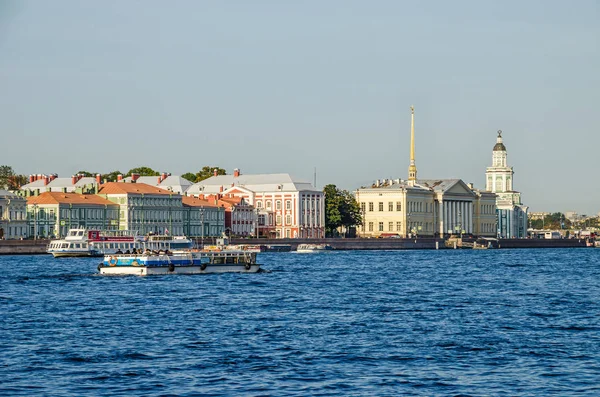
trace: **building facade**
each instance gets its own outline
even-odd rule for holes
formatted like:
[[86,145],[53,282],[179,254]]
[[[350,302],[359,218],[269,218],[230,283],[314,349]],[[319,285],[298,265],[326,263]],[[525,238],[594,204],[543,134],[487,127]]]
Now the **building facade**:
[[26,199],[19,196],[9,191],[0,189],[0,239],[20,239],[27,238],[29,234],[27,226],[27,208]]
[[488,192],[479,192],[459,179],[406,181],[385,179],[374,183],[371,187],[358,189],[354,194],[359,203],[364,223],[357,228],[358,235],[362,237],[388,237],[396,235],[402,237],[443,237],[451,235],[474,235],[491,237],[496,235],[495,195]]
[[181,195],[176,193],[142,183],[108,182],[101,186],[97,195],[119,205],[119,230],[131,230],[143,235],[150,233],[159,234],[184,235],[184,209]]
[[220,206],[215,199],[201,199],[196,197],[186,196],[182,196],[183,207],[184,211],[184,227],[183,232],[186,236],[200,238],[200,239],[221,237],[225,231],[225,208]]
[[528,207],[523,205],[521,201],[521,193],[513,189],[513,177],[514,173],[513,168],[507,165],[507,151],[502,139],[502,131],[498,131],[497,140],[492,152],[492,167],[487,167],[486,174],[486,190],[497,195],[496,203],[497,211],[497,236],[500,238],[523,238],[527,237]]
[[45,192],[38,195],[29,197],[27,201],[28,217],[28,235],[34,238],[60,238],[66,236],[69,229],[79,227],[97,230],[117,230],[119,225],[119,206],[108,200],[92,194],[85,194],[54,192]]
[[253,207],[252,219],[239,219],[242,224],[248,226],[248,230],[252,230],[252,225],[257,225],[257,230],[250,235],[277,238],[323,238],[325,234],[325,228],[324,193],[316,189],[309,183],[296,180],[287,174],[265,174],[243,175],[237,168],[232,175],[216,175],[193,185],[186,191],[187,195],[195,196],[206,195],[216,195],[220,198],[231,196],[243,198],[247,204]]

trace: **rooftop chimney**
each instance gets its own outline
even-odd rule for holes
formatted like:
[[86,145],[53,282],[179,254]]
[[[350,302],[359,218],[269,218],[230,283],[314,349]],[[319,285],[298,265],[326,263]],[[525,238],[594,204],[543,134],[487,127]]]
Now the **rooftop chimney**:
[[138,173],[133,173],[132,172],[131,177],[132,182],[136,182],[137,180],[140,176],[140,174]]
[[220,190],[218,191],[223,192],[223,189],[224,191],[222,184],[220,187]]
[[122,174],[118,174],[117,177],[117,182],[122,182],[123,178],[123,175]]
[[218,176],[218,170],[215,168],[213,171],[213,176],[216,176],[214,177]]
[[31,183],[35,181],[35,176],[33,175],[29,175],[29,183]]
[[50,175],[50,179],[49,180],[51,181],[55,180],[58,176],[59,175],[55,173]]
[[96,182],[97,184],[101,184],[101,174],[97,173],[99,174],[96,174],[95,179],[96,177]]
[[72,179],[71,181],[72,185],[75,185],[77,181],[77,177],[74,175],[72,175]]
[[164,171],[161,175],[161,182],[165,180],[167,177],[168,176],[166,172],[165,174]]
[[240,173],[240,171],[237,167],[235,170],[234,168],[234,175],[232,176],[236,177],[239,177]]
[[49,179],[47,175],[44,175],[43,178],[44,185],[47,185],[48,183],[48,179]]

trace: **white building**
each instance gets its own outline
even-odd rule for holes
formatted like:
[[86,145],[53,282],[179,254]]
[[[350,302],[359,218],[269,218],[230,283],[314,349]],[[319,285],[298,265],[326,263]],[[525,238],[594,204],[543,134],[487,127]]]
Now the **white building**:
[[28,236],[27,229],[27,210],[26,199],[15,194],[9,191],[0,189],[0,239],[16,239],[25,238]]
[[185,192],[188,196],[213,195],[218,195],[222,197],[235,196],[244,198],[245,202],[254,207],[258,211],[253,220],[243,220],[250,225],[258,224],[258,229],[254,235],[281,238],[321,238],[325,236],[325,228],[324,193],[318,190],[309,183],[294,179],[288,174],[264,174],[244,175],[236,168],[232,175],[215,175],[193,185]]
[[507,151],[502,138],[502,131],[498,131],[497,141],[493,149],[492,167],[487,167],[486,174],[486,190],[497,195],[496,203],[497,209],[497,236],[503,238],[522,238],[527,237],[528,207],[523,205],[521,201],[521,193],[513,190],[513,168],[507,165]]
[[20,190],[29,193],[29,195],[33,195],[45,192],[68,192],[93,193],[100,183],[100,177],[99,173],[96,177],[86,177],[81,174],[73,175],[69,178],[65,177],[60,177],[56,174],[51,174],[47,175],[43,174],[29,175],[29,183],[21,186]]
[[180,176],[170,175],[172,174],[164,172],[157,176],[141,176],[135,173],[128,177],[122,179],[122,181],[130,183],[131,182],[142,183],[161,188],[175,193],[184,194],[185,192],[193,183]]

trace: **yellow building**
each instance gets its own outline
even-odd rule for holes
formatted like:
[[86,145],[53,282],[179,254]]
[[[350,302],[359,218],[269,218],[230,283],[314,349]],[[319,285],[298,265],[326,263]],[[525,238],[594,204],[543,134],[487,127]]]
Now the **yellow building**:
[[465,234],[483,236],[496,236],[496,194],[489,192],[484,192],[474,189],[471,184],[465,184],[461,179],[417,179],[417,169],[415,159],[414,108],[411,106],[411,142],[409,176],[408,180],[394,179],[377,180],[371,187],[362,187],[355,192],[355,196],[361,208],[363,223],[358,228],[358,235],[362,237],[403,237],[422,236],[436,237]]

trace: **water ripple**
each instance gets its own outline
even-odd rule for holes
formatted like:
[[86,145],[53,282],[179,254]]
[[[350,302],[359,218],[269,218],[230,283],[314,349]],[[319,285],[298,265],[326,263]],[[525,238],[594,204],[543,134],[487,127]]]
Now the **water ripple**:
[[585,249],[549,250],[427,251],[363,251],[302,255],[282,253],[259,255],[265,271],[255,274],[227,274],[203,276],[127,277],[98,277],[95,259],[56,260],[46,256],[0,256],[0,332],[0,395],[22,396],[39,395],[68,396],[226,396],[230,395],[349,396],[376,395],[434,396],[595,396],[600,394],[600,287],[599,250]]

